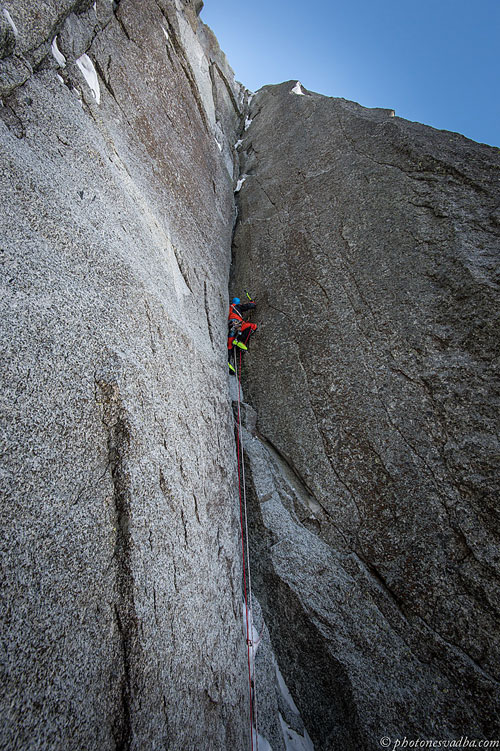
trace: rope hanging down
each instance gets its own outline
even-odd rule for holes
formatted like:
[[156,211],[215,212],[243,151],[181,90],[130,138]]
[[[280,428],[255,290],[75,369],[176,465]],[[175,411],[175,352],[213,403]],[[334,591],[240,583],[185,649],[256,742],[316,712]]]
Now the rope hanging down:
[[[248,526],[245,473],[243,438],[241,428],[241,362],[242,354],[239,350],[239,361],[235,356],[236,376],[238,387],[237,437],[238,481],[239,488],[240,522],[242,549],[244,595],[245,609],[247,653],[249,684],[250,739],[252,751],[258,751],[258,726],[256,690],[255,651],[253,651],[253,688],[252,684],[252,664],[250,650],[254,648],[253,641],[252,597]],[[255,728],[256,744],[254,748],[253,733],[253,719],[255,719]],[[248,581],[248,597],[247,594],[247,579]],[[250,634],[250,625],[252,629],[252,634]]]

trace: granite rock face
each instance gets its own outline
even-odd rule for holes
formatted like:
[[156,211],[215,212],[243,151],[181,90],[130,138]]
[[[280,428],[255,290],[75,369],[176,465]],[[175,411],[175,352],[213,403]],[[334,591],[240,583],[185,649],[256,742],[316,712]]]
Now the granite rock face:
[[201,3],[159,1],[46,2],[40,5],[14,0],[7,4],[11,21],[2,16],[2,105],[0,126],[2,213],[2,525],[0,551],[2,566],[1,747],[13,751],[31,749],[76,750],[242,748],[248,743],[246,650],[241,625],[241,597],[233,420],[227,395],[225,340],[230,249],[234,210],[232,145],[238,136],[245,96],[213,38],[196,17]]
[[401,120],[388,110],[367,110],[354,103],[313,94],[291,82],[262,88],[251,102],[248,127],[240,147],[242,183],[238,196],[239,218],[234,241],[233,291],[250,285],[258,304],[259,331],[246,358],[244,385],[246,399],[258,412],[257,426],[246,442],[251,478],[254,582],[281,670],[317,749],[378,749],[381,736],[423,738],[498,737],[499,679],[499,451],[499,201],[500,151],[457,135]]
[[[235,78],[212,32],[199,21],[202,0],[10,0],[0,14],[0,129],[2,216],[1,557],[2,562],[0,748],[63,751],[219,751],[249,747],[248,670],[243,629],[236,457],[225,348],[228,285],[237,187],[239,219],[234,240],[232,292],[251,286],[258,303],[259,331],[245,360],[244,428],[255,594],[253,620],[262,747],[316,749],[320,751],[371,751],[382,737],[496,737],[499,692],[498,579],[498,321],[499,151],[395,117],[393,113],[306,92],[296,81],[264,88],[253,99]],[[243,138],[238,165],[233,144]]]

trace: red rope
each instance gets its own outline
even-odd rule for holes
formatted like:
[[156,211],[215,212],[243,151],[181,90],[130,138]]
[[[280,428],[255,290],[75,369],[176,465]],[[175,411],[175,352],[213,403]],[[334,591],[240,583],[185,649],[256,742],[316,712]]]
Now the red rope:
[[240,521],[242,550],[243,572],[244,594],[246,621],[247,658],[248,662],[249,686],[249,701],[250,723],[251,750],[253,751],[254,747],[253,740],[253,719],[251,669],[249,626],[248,611],[245,554],[244,537],[243,511],[242,504],[241,477],[240,462],[240,404],[241,382],[241,350],[239,351],[238,382],[238,409],[237,432],[237,449],[238,471],[239,500],[240,510]]

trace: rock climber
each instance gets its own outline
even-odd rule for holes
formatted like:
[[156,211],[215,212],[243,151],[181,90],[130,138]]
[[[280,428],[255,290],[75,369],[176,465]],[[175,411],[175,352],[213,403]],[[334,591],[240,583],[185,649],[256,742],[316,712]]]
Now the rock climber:
[[235,370],[231,362],[234,357],[234,345],[244,350],[248,350],[248,343],[250,336],[257,330],[257,324],[251,323],[244,320],[242,314],[256,308],[256,304],[246,292],[249,299],[249,303],[242,303],[239,297],[234,297],[230,304],[228,320],[228,343],[229,359],[228,363],[230,369],[234,374]]

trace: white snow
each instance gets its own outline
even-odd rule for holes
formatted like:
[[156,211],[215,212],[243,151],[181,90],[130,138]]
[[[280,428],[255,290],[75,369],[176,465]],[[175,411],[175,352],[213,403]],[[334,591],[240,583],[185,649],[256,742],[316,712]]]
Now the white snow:
[[252,123],[252,119],[250,118],[246,118],[245,122],[245,126],[244,128],[245,132],[249,128],[251,123]]
[[95,1],[93,4],[93,8],[96,15],[97,15],[97,4]]
[[239,140],[234,144],[234,148],[237,149],[238,149],[241,144],[242,146],[243,141],[241,139]]
[[100,86],[95,68],[90,58],[85,53],[81,57],[76,60],[76,64],[82,73],[86,81],[97,104],[100,104]]
[[288,689],[281,673],[279,669],[277,663],[275,666],[277,679],[280,691],[284,699],[288,705],[294,712],[295,714],[300,715],[299,711]]
[[64,79],[58,74],[56,74],[59,81],[63,84],[64,84]]
[[17,28],[8,11],[9,10],[3,9],[3,13],[6,19],[12,28],[16,37],[18,37],[18,32]]
[[[253,730],[253,751],[260,751],[273,751],[272,747],[267,740],[261,735],[256,733],[255,728]],[[257,734],[258,736],[258,746],[257,743]]]
[[72,91],[75,96],[76,96],[77,100],[82,108],[83,108],[83,104],[81,91],[77,88],[76,87],[72,87],[71,91]]
[[298,80],[296,84],[293,88],[290,93],[293,93],[299,95],[305,95],[302,89],[301,83]]
[[240,191],[246,179],[247,175],[243,175],[238,181],[234,192],[236,193]]
[[169,36],[167,31],[166,30],[163,26],[162,24],[162,29],[167,41],[169,40]]
[[304,731],[304,736],[302,736],[288,726],[280,712],[279,717],[285,744],[286,751],[314,751],[314,747],[306,729]]
[[60,67],[65,67],[66,63],[66,59],[64,55],[59,51],[57,44],[57,34],[53,39],[51,46],[51,51],[53,56]]

